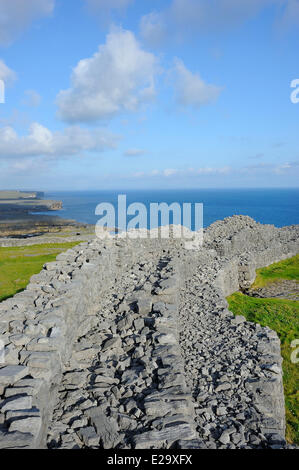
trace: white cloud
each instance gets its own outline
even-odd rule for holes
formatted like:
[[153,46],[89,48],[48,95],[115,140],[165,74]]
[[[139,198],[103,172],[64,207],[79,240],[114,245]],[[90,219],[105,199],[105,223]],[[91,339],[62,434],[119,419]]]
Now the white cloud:
[[161,170],[155,169],[148,173],[144,172],[137,172],[130,176],[134,178],[150,178],[154,177],[171,178],[185,178],[201,176],[208,175],[222,175],[231,173],[232,171],[231,167],[228,166],[224,167],[208,167],[192,168],[184,169],[168,168]]
[[134,179],[145,179],[149,180],[156,179],[175,181],[195,179],[199,179],[199,181],[205,181],[206,177],[210,181],[212,177],[218,178],[221,177],[236,177],[253,176],[251,177],[259,176],[288,175],[298,173],[299,167],[299,161],[278,164],[270,163],[263,163],[241,167],[233,167],[229,166],[219,167],[204,167],[181,169],[183,168],[168,168],[160,170],[155,169],[149,172],[138,172],[128,175],[123,175],[124,179],[130,177]]
[[181,41],[183,38],[199,34],[214,32],[218,33],[242,26],[245,22],[250,20],[268,8],[274,8],[279,24],[287,28],[298,25],[299,23],[299,0],[172,0],[169,6],[158,12],[153,12],[143,17],[140,22],[140,32],[144,39],[151,45],[157,45],[164,39],[169,38]]
[[180,59],[175,59],[175,65],[176,81],[175,86],[177,103],[182,106],[189,106],[198,108],[206,104],[214,102],[220,94],[222,88],[205,82],[202,79],[199,74],[194,74],[186,68],[184,64]]
[[170,11],[170,15],[175,23],[183,28],[188,28],[199,27],[205,30],[209,30],[212,28],[221,28],[229,26],[238,26],[245,21],[255,15],[264,8],[278,1],[279,0],[208,0],[173,0]]
[[16,75],[14,71],[12,70],[0,59],[0,79],[4,81],[6,85],[7,84],[8,84],[16,80]]
[[41,100],[41,96],[34,90],[26,90],[24,93],[25,96],[22,103],[26,105],[27,106],[34,107],[38,107],[40,104]]
[[131,157],[139,156],[143,156],[146,152],[145,150],[134,148],[130,149],[128,149],[128,150],[124,152],[124,156]]
[[167,177],[176,175],[180,172],[178,171],[180,170],[174,169],[170,168],[172,169],[167,169],[163,170],[163,175]]
[[299,161],[292,161],[294,162],[274,163],[261,163],[253,165],[246,166],[241,168],[239,172],[243,174],[260,174],[264,175],[279,174],[292,174],[293,176],[298,173],[299,167]]
[[143,16],[140,21],[140,33],[144,41],[153,47],[158,46],[166,39],[166,26],[164,23],[164,19],[162,13],[153,12]]
[[48,16],[53,12],[55,0],[0,0],[0,45],[8,45],[12,42],[35,20],[44,16]]
[[99,46],[99,50],[90,58],[81,60],[74,69],[72,75],[72,87],[59,93],[57,100],[59,110],[58,115],[64,120],[71,122],[86,122],[109,118],[123,111],[136,111],[141,104],[151,99],[155,94],[155,75],[157,71],[157,61],[154,55],[143,50],[137,41],[133,33],[129,31],[117,30],[108,34],[104,45]]
[[86,0],[87,6],[93,10],[99,10],[99,11],[107,9],[123,9],[127,7],[131,4],[132,4],[134,0]]
[[92,131],[75,126],[67,128],[62,131],[51,132],[50,130],[38,123],[34,123],[30,126],[28,135],[21,136],[10,126],[0,128],[0,158],[5,159],[12,157],[18,158],[23,157],[40,157],[38,156],[57,158],[76,155],[81,155],[87,152],[100,152],[108,149],[115,148],[119,139],[118,136],[114,135],[103,129],[96,129]]

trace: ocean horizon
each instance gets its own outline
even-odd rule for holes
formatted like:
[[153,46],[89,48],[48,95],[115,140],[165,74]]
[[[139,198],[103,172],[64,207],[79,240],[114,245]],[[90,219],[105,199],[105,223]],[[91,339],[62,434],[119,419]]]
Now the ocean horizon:
[[96,205],[104,202],[111,203],[117,209],[117,196],[124,193],[127,197],[127,205],[136,202],[143,203],[149,211],[149,203],[165,203],[170,204],[177,201],[182,207],[182,203],[203,203],[203,226],[206,227],[217,220],[236,215],[246,215],[263,224],[272,224],[278,227],[299,224],[299,188],[263,188],[249,189],[174,189],[156,190],[111,190],[61,191],[45,191],[45,199],[61,200],[63,204],[63,209],[59,211],[50,212],[65,219],[72,219],[82,223],[95,224],[101,217],[95,214]]

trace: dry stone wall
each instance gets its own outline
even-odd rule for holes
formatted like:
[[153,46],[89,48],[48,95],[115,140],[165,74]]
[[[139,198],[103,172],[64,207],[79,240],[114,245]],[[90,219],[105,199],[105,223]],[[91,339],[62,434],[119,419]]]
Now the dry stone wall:
[[254,280],[255,269],[296,254],[298,250],[298,225],[281,229],[260,225],[248,217],[235,216],[211,225],[205,232],[204,246],[196,250],[186,250],[184,240],[120,239],[97,240],[79,245],[58,256],[56,262],[47,264],[41,272],[32,278],[25,291],[0,304],[0,335],[5,347],[4,354],[5,362],[0,369],[0,448],[46,447],[79,448],[83,447],[126,448],[199,448],[280,447],[284,445],[284,401],[282,383],[280,344],[276,333],[245,321],[243,317],[234,317],[227,309],[226,296],[240,288],[244,289]]

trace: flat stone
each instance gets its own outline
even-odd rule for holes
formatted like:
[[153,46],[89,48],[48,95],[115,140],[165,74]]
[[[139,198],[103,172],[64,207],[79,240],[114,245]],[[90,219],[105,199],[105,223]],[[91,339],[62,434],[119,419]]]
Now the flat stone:
[[283,436],[277,433],[275,433],[267,435],[267,437],[272,445],[277,445],[275,444],[282,446],[286,444],[285,440]]
[[134,328],[138,331],[140,331],[144,326],[144,320],[143,318],[139,318],[135,320],[134,321]]
[[51,369],[55,370],[59,367],[58,360],[59,362],[59,357],[57,353],[53,351],[41,352],[21,351],[21,359],[24,360],[25,364],[32,368],[47,369]]
[[95,378],[94,383],[97,384],[101,383],[106,384],[117,384],[119,383],[119,379],[112,377],[103,376],[101,375],[97,375]]
[[5,415],[6,417],[6,421],[10,422],[11,421],[15,419],[22,419],[32,417],[39,417],[40,415],[40,410],[35,408],[31,408],[33,409],[15,410],[7,411]]
[[223,416],[227,414],[227,411],[225,407],[218,407],[216,411],[217,416]]
[[10,365],[12,366],[7,366],[0,369],[0,385],[11,385],[13,384],[25,376],[29,374],[29,370],[28,367],[20,365]]
[[0,449],[8,449],[27,448],[31,447],[33,443],[34,436],[30,433],[21,433],[17,431],[13,432],[4,433],[0,431]]
[[223,391],[230,390],[232,387],[230,383],[226,382],[221,384],[216,387],[215,392],[219,392]]
[[196,434],[195,430],[191,428],[190,424],[180,424],[178,425],[172,426],[164,429],[160,431],[150,431],[134,436],[133,440],[136,449],[161,448],[161,444],[166,441],[169,445],[179,439],[184,440],[190,440],[195,438]]
[[168,402],[160,401],[162,400],[158,400],[154,401],[144,402],[144,406],[147,416],[156,417],[162,417],[169,413],[174,414],[184,414],[189,415],[193,412],[189,402],[186,400],[176,400]]
[[147,315],[151,312],[152,308],[152,299],[149,297],[142,297],[138,299],[137,304],[138,308],[138,312],[142,315]]
[[183,449],[181,450],[188,449],[206,449],[207,447],[204,441],[203,441],[199,439],[193,439],[191,440],[179,440],[177,444],[178,444],[179,449]]
[[38,435],[41,429],[42,424],[42,420],[40,416],[36,416],[38,417],[29,417],[22,419],[17,419],[13,421],[12,422],[9,427],[9,432],[18,431],[24,433],[30,433],[34,435],[34,436]]
[[232,323],[237,324],[237,325],[243,323],[247,321],[245,317],[241,315],[237,315],[236,317],[232,319]]
[[225,445],[230,443],[230,434],[226,431],[224,431],[221,435],[219,439],[220,442]]
[[124,414],[120,413],[118,416],[118,422],[120,430],[121,431],[128,431],[136,429],[137,425],[137,422],[135,418],[127,415],[128,414]]
[[77,371],[73,372],[67,372],[64,376],[62,381],[68,385],[70,384],[79,387],[83,387],[84,383],[85,384],[88,374],[88,372],[86,371]]
[[115,419],[110,417],[108,418],[104,413],[102,407],[94,407],[84,412],[89,418],[94,426],[105,450],[113,448],[118,444],[120,440],[119,433],[119,429],[117,423]]
[[32,396],[22,396],[18,398],[8,399],[4,400],[3,404],[1,408],[1,412],[4,412],[12,410],[20,410],[31,409],[32,407]]
[[127,385],[136,383],[138,380],[138,375],[136,371],[132,369],[129,369],[125,370],[122,376],[122,383]]
[[174,294],[177,290],[177,281],[175,277],[171,277],[173,278],[166,279],[161,281],[159,285],[161,290],[159,290],[159,295],[169,295]]
[[77,433],[79,437],[87,447],[89,447],[98,446],[99,442],[99,437],[95,431],[94,427],[91,426],[80,429]]
[[176,344],[176,339],[174,335],[170,333],[166,334],[163,333],[157,336],[156,337],[156,338],[159,343],[160,344],[165,345],[170,344]]
[[77,361],[84,361],[89,360],[96,356],[98,352],[98,350],[94,348],[87,348],[82,350],[81,350],[74,353],[74,356]]
[[31,339],[29,336],[22,334],[16,334],[18,335],[14,335],[10,336],[10,340],[14,345],[19,346],[23,346],[29,343]]
[[122,344],[121,338],[118,336],[117,336],[110,339],[106,340],[102,348],[102,352],[104,352],[110,349],[116,349],[121,348]]
[[276,374],[280,374],[281,372],[281,368],[276,364],[264,364],[263,363],[262,368],[268,371]]

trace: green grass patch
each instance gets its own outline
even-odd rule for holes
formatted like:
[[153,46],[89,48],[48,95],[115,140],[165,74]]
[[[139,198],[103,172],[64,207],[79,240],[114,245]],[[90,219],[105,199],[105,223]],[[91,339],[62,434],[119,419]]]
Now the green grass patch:
[[[236,315],[243,315],[249,321],[258,323],[262,326],[267,326],[276,331],[281,341],[281,352],[283,360],[283,378],[286,409],[286,440],[291,443],[299,444],[299,393],[298,389],[299,379],[299,363],[295,364],[291,362],[291,353],[295,350],[291,348],[291,341],[299,338],[299,302],[285,299],[265,298],[250,297],[238,292],[227,298],[229,305],[229,309]],[[259,270],[258,271],[259,278],[257,282],[259,288],[261,282],[269,283],[281,279],[292,279],[298,280],[298,256],[292,258]]]
[[53,261],[56,259],[57,255],[76,245],[81,242],[69,242],[71,243],[44,244],[28,246],[0,248],[0,301],[2,301],[25,289],[32,275],[39,273],[45,263]]
[[270,283],[279,281],[284,279],[289,280],[296,280],[298,283],[299,277],[299,254],[293,257],[271,265],[265,268],[258,269],[256,272],[257,276],[255,281],[251,287],[254,288],[264,287]]

